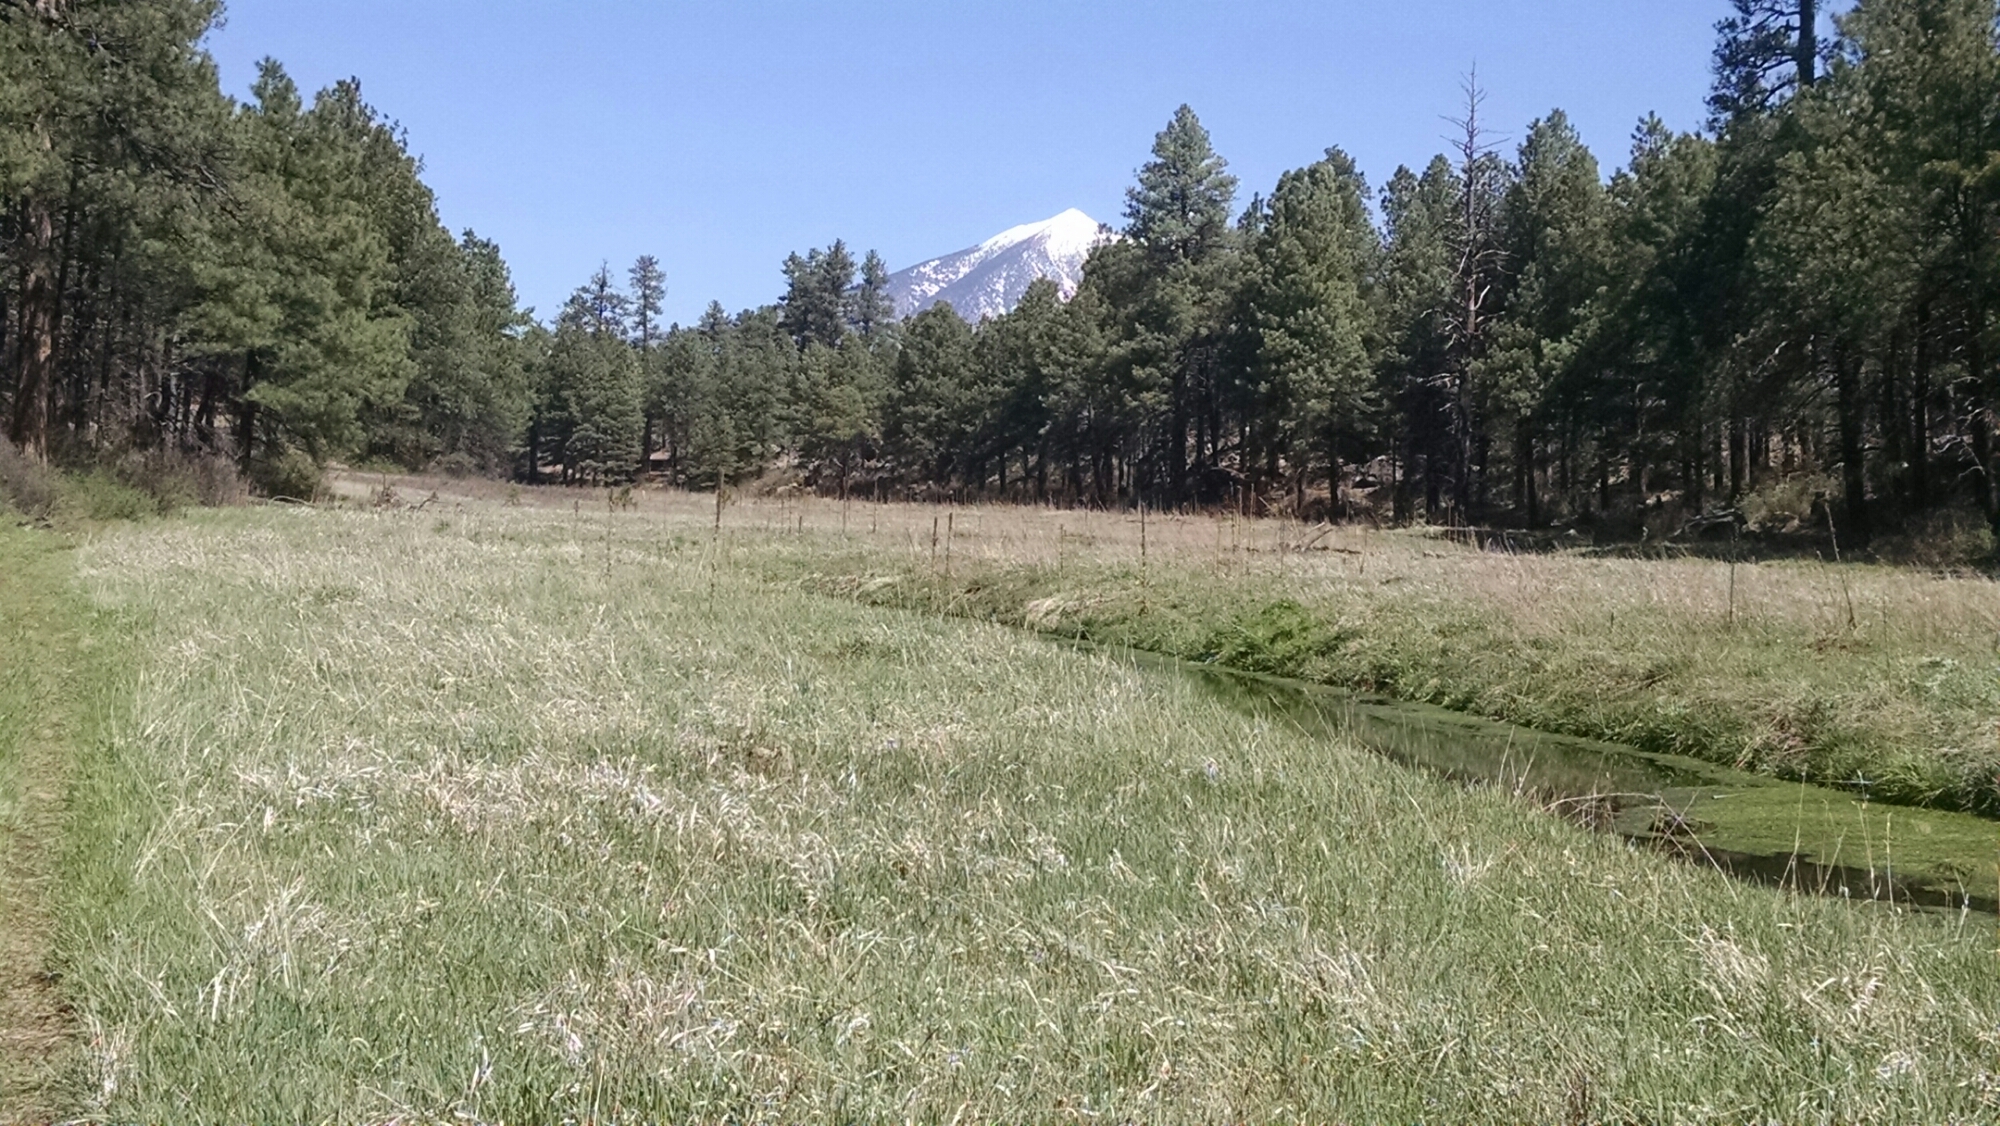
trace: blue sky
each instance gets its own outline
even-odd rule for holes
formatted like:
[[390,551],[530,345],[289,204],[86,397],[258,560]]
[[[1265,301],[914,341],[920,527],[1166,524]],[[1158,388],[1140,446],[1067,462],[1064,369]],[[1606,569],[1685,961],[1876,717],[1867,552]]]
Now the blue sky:
[[900,268],[1074,206],[1118,224],[1126,188],[1156,133],[1182,101],[1196,108],[1248,195],[1339,144],[1378,185],[1401,163],[1419,165],[1442,148],[1463,73],[1476,63],[1494,130],[1511,141],[1552,106],[1567,109],[1608,170],[1622,161],[1633,125],[1649,110],[1683,130],[1701,125],[1714,23],[1728,11],[1724,0],[1400,0],[1390,4],[1291,0],[914,0],[663,2],[628,0],[426,0],[229,0],[225,25],[208,41],[229,92],[246,97],[258,58],[275,55],[308,90],[357,75],[367,98],[406,128],[452,229],[472,228],[502,244],[523,300],[546,316],[605,259],[621,270],[641,252],[657,255],[669,276],[668,318],[691,322],[712,297],[734,310],[776,298],[784,254],[841,239]]

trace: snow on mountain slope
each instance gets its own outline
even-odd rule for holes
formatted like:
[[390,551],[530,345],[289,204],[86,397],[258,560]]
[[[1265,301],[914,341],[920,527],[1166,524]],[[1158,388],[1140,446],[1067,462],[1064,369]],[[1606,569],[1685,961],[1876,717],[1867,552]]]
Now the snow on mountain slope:
[[970,323],[1012,311],[1034,279],[1045,276],[1057,282],[1065,299],[1073,295],[1081,281],[1084,261],[1093,247],[1117,236],[1080,211],[1072,209],[1042,222],[1012,228],[974,247],[897,272],[889,278],[889,292],[899,316],[909,316],[943,300]]

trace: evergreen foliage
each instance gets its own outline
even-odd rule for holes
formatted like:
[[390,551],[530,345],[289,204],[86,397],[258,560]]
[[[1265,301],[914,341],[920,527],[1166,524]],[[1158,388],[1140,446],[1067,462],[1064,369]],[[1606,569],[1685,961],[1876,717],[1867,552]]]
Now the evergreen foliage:
[[521,312],[496,245],[445,231],[404,136],[347,81],[308,98],[270,61],[243,104],[223,96],[199,44],[218,9],[198,0],[40,0],[0,8],[0,423],[34,459],[164,447],[231,457],[254,471],[338,456],[580,482],[627,481],[642,472],[701,488],[776,471],[831,493],[988,496],[1103,504],[1208,505],[1464,523],[1670,531],[1779,484],[1815,500],[1792,506],[1791,525],[1856,543],[1953,505],[2000,527],[2000,378],[1993,341],[2000,310],[2000,64],[1994,0],[1862,0],[1834,19],[1814,0],[1737,0],[1718,28],[1709,131],[1680,135],[1648,117],[1609,176],[1559,109],[1530,124],[1512,151],[1499,150],[1471,81],[1451,151],[1392,174],[1376,196],[1338,148],[1237,210],[1237,183],[1194,111],[1182,105],[1159,133],[1127,196],[1124,236],[1094,249],[1073,299],[1039,282],[1013,312],[972,326],[943,306],[897,323],[883,260],[838,242],[784,260],[784,295],[770,306],[663,326],[665,271],[655,257],[597,271],[546,327]]

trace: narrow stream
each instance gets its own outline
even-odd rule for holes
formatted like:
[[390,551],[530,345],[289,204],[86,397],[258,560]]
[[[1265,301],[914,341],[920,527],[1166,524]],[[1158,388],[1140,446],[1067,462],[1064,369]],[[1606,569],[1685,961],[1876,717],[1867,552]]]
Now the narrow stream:
[[1244,712],[1288,722],[1312,737],[1347,741],[1399,762],[1469,785],[1497,786],[1523,795],[1580,823],[1744,879],[1798,892],[1927,908],[2000,913],[2000,824],[1969,814],[1870,803],[1854,793],[1738,771],[1701,760],[1532,730],[1431,706],[1133,651],[1100,648],[1096,651],[1137,666],[1170,670],[1189,677]]

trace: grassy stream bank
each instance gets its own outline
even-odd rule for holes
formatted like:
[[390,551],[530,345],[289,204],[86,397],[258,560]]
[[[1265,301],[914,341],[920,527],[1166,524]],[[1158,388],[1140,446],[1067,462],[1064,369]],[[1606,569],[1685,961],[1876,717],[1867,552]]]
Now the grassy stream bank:
[[1156,521],[1143,557],[1129,518],[1031,513],[957,514],[951,556],[931,551],[922,526],[903,541],[858,533],[788,551],[781,536],[758,562],[768,575],[869,603],[996,621],[1062,636],[1377,693],[1565,734],[1697,758],[1778,777],[1838,787],[1876,801],[2000,814],[2000,586],[1983,579],[1793,561],[1738,566],[1704,559],[1641,560],[1499,554],[1410,534],[1340,529],[1299,550],[1274,539],[1243,551],[1239,537],[1272,532],[1219,521]]

